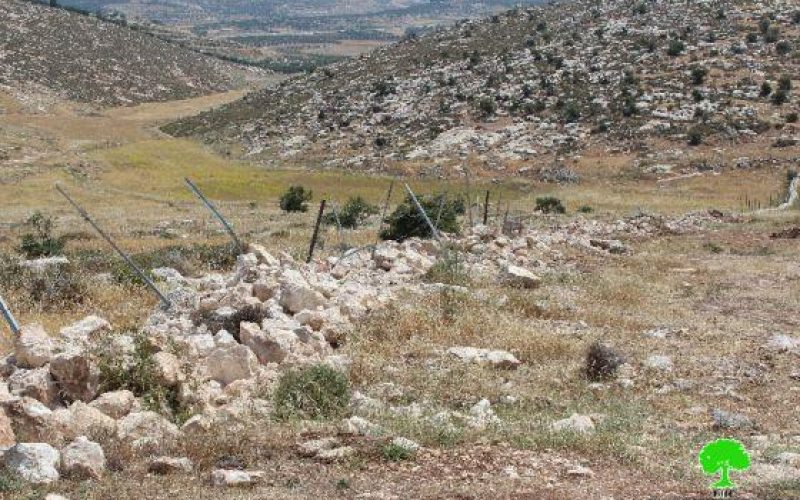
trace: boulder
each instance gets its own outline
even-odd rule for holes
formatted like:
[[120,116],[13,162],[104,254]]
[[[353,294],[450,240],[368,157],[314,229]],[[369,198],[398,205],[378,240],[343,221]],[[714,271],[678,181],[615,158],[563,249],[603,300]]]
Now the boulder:
[[159,475],[165,475],[179,473],[191,473],[193,469],[193,463],[189,458],[183,457],[179,458],[167,457],[158,457],[151,460],[148,466],[148,472]]
[[420,445],[416,442],[407,438],[403,437],[397,437],[392,440],[391,444],[396,447],[406,451],[408,453],[416,453],[420,449]]
[[146,445],[153,448],[158,448],[163,445],[173,442],[179,436],[179,429],[175,425],[159,414],[151,411],[144,411],[132,413],[124,417],[117,422],[117,437],[121,440],[132,443],[136,445]]
[[281,307],[293,314],[295,314],[305,309],[311,310],[315,310],[326,305],[327,301],[321,293],[311,288],[305,281],[294,281],[285,279],[281,285],[281,293],[279,303]]
[[11,419],[7,415],[4,409],[0,407],[0,448],[4,448],[12,446],[17,443]]
[[30,483],[39,484],[51,483],[59,480],[60,476],[58,470],[60,455],[57,449],[45,443],[18,443],[7,451],[4,456],[5,469],[12,474]]
[[495,368],[504,369],[516,369],[521,363],[514,355],[506,351],[484,349],[469,347],[452,347],[446,352],[450,355],[466,363],[485,363]]
[[237,344],[216,348],[206,359],[206,370],[208,378],[225,385],[237,380],[250,378],[255,375],[259,363],[258,359],[251,349],[245,345]]
[[128,390],[119,390],[102,394],[88,405],[100,411],[106,415],[114,419],[119,419],[129,414],[132,409],[136,399],[133,393]]
[[266,475],[263,471],[250,471],[238,470],[218,469],[211,472],[211,485],[218,487],[238,487],[251,486],[263,480]]
[[503,271],[501,275],[502,280],[508,285],[527,289],[533,289],[538,287],[543,280],[538,276],[524,268],[513,265],[508,265]]
[[93,400],[97,394],[99,383],[99,370],[90,360],[87,354],[76,351],[68,351],[55,356],[50,363],[50,373],[55,380],[59,391],[66,401],[81,401],[88,402]]
[[102,318],[92,315],[85,318],[71,325],[60,330],[61,337],[72,342],[85,343],[93,336],[102,333],[111,331],[111,326],[109,322]]
[[102,441],[115,435],[117,429],[117,425],[115,419],[105,414],[98,409],[79,401],[75,401],[68,410],[69,414],[69,427],[64,429],[65,435],[72,437],[82,436],[86,436],[94,440]]
[[283,362],[285,358],[291,354],[294,346],[297,342],[297,337],[291,330],[273,330],[269,332],[263,332],[258,325],[251,323],[242,323],[240,331],[240,336],[242,343],[251,349],[257,357],[259,362],[263,364]]
[[53,340],[47,333],[41,325],[37,324],[21,326],[20,332],[15,341],[15,357],[17,366],[28,369],[40,368],[49,362],[53,354],[55,348],[55,344]]
[[5,402],[2,405],[5,415],[10,419],[16,438],[28,441],[41,441],[53,439],[53,425],[52,420],[53,412],[46,406],[39,401],[29,397],[13,398]]
[[81,479],[98,479],[102,477],[106,467],[106,459],[102,448],[98,443],[90,441],[86,436],[81,436],[61,450],[61,463],[64,474],[70,477]]
[[646,367],[652,370],[664,372],[671,372],[673,369],[673,364],[672,360],[669,356],[659,355],[652,355],[647,358],[644,363],[645,367]]
[[568,418],[556,421],[551,425],[551,429],[556,432],[571,432],[585,434],[594,432],[595,428],[594,422],[592,421],[591,417],[574,413]]
[[173,387],[185,380],[185,376],[181,369],[181,363],[175,355],[167,352],[161,351],[153,355],[154,371],[158,384],[168,387]]
[[41,402],[51,408],[55,407],[59,401],[57,385],[51,376],[48,365],[31,370],[19,369],[12,374],[8,381],[10,390],[13,395],[24,397],[31,397]]

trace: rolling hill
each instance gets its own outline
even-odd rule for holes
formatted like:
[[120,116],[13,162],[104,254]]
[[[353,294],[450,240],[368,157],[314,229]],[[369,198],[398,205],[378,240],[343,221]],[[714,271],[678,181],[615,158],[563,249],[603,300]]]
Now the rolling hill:
[[800,37],[800,12],[787,3],[738,1],[698,2],[613,0],[608,2],[582,1],[515,10],[480,21],[464,21],[451,28],[376,50],[368,55],[283,82],[280,86],[251,94],[240,101],[166,127],[166,131],[177,136],[194,136],[248,158],[285,161],[291,158],[318,159],[320,164],[365,169],[380,169],[380,158],[440,165],[442,172],[459,168],[461,156],[476,153],[494,172],[521,173],[590,150],[598,154],[631,152],[646,160],[650,167],[693,148],[726,146],[763,141],[791,146],[797,133],[797,101],[793,89],[799,70],[797,41]]
[[255,70],[241,67],[163,41],[139,31],[112,23],[34,3],[15,0],[3,0],[0,4],[0,86],[18,92],[45,91],[70,100],[107,105],[126,105],[144,102],[174,100],[227,90],[241,86],[246,78],[253,75]]

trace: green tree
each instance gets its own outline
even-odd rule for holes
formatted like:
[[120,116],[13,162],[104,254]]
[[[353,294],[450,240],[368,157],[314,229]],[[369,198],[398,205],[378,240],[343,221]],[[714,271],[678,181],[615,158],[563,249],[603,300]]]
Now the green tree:
[[291,186],[280,198],[280,208],[287,212],[307,212],[308,208],[307,202],[311,200],[313,196],[313,192],[301,186]]
[[750,465],[750,457],[740,442],[732,439],[719,439],[705,445],[701,451],[698,457],[699,462],[705,474],[710,475],[720,473],[720,480],[710,486],[715,489],[727,489],[736,488],[735,484],[731,480],[729,474],[731,469],[739,471],[743,471],[748,469]]

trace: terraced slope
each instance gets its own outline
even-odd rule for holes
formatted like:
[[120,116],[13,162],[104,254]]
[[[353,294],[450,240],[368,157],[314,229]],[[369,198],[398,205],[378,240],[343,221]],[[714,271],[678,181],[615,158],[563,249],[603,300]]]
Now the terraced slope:
[[124,105],[144,102],[174,100],[227,90],[240,86],[249,70],[164,42],[135,30],[46,6],[15,0],[0,0],[0,86],[26,90],[39,87],[71,100],[108,105]]

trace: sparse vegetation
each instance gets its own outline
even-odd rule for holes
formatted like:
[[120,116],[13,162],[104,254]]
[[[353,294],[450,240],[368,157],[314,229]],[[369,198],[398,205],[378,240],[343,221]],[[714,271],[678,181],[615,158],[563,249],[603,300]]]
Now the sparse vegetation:
[[[356,196],[348,199],[346,203],[337,212],[339,222],[343,228],[355,229],[362,225],[368,217],[379,213],[378,207],[367,202],[360,196]],[[338,223],[335,216],[332,212],[325,215],[325,223],[331,225]]]
[[301,212],[303,213],[308,211],[308,203],[313,197],[313,192],[302,186],[291,186],[280,198],[279,202],[281,210],[288,212]]
[[535,210],[547,214],[562,214],[566,213],[566,209],[560,199],[550,196],[545,197],[536,198],[536,203]]
[[27,220],[27,224],[32,227],[33,232],[24,234],[20,245],[20,251],[28,258],[36,258],[60,255],[63,251],[66,243],[65,238],[61,237],[55,237],[53,234],[54,223],[53,219],[37,211]]
[[329,419],[344,416],[350,397],[350,386],[346,375],[327,365],[316,365],[308,367],[291,370],[282,375],[274,395],[275,413],[279,419],[305,419],[309,420]]
[[[409,195],[395,210],[387,219],[388,226],[381,234],[381,239],[402,241],[412,237],[432,238],[431,230]],[[458,221],[458,216],[464,213],[465,208],[461,200],[446,199],[445,195],[434,196],[418,196],[419,201],[432,223],[436,224],[439,231],[447,233],[457,233],[461,230]]]

